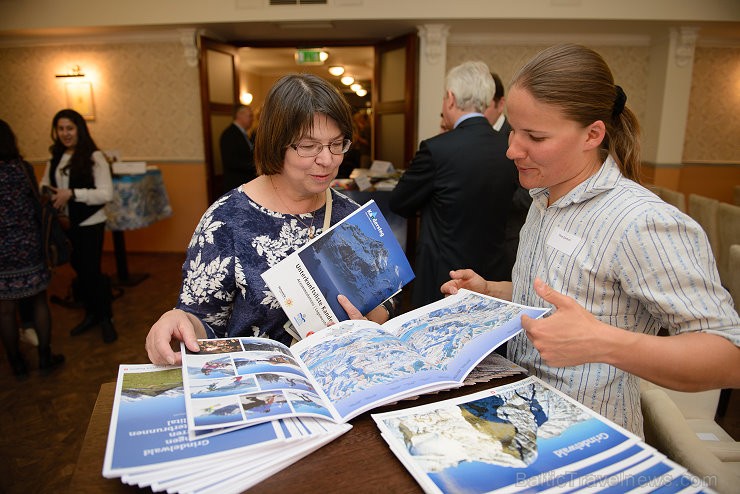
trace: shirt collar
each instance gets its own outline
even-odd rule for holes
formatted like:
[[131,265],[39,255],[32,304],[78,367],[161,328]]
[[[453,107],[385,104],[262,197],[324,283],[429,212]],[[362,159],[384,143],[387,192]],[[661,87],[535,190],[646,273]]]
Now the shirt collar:
[[457,128],[462,122],[470,118],[481,116],[479,117],[484,117],[485,116],[481,113],[475,112],[470,112],[472,113],[467,113],[461,116],[455,123],[453,128]]
[[496,122],[492,126],[494,130],[499,131],[500,131],[504,123],[505,119],[505,117],[503,113],[501,113],[498,118]]

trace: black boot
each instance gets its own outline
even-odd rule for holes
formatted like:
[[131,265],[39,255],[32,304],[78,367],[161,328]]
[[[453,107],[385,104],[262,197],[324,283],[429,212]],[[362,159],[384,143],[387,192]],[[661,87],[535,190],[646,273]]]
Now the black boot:
[[28,370],[24,359],[21,353],[16,353],[14,354],[8,354],[8,359],[13,371],[13,374],[18,378],[24,378],[28,376]]
[[52,370],[62,364],[65,360],[64,355],[58,355],[51,352],[50,346],[46,346],[44,347],[39,347],[39,366],[40,370],[44,372],[48,372]]
[[86,314],[85,318],[76,326],[70,331],[70,336],[77,336],[85,332],[93,327],[101,321],[97,317],[91,314]]
[[116,331],[113,326],[111,318],[103,318],[100,323],[102,330],[102,335],[104,343],[111,343],[117,340],[118,336]]

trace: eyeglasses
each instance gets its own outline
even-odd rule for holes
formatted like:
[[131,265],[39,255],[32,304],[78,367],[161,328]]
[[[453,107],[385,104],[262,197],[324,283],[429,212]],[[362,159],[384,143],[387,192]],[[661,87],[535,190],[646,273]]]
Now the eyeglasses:
[[293,148],[300,157],[304,157],[306,158],[318,156],[323,151],[324,147],[328,148],[331,154],[336,155],[342,155],[348,151],[352,143],[348,138],[340,141],[335,141],[328,144],[324,144],[317,142],[308,142],[296,144],[291,144],[289,147]]

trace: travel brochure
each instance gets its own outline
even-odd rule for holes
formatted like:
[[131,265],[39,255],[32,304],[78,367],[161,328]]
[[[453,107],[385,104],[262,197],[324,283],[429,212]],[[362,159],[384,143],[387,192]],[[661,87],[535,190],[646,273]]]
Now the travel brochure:
[[161,367],[149,364],[120,365],[104,461],[103,475],[107,478],[120,478],[124,483],[149,488],[155,491],[211,493],[241,492],[331,441],[352,427],[348,425],[303,418],[293,418],[268,422],[218,435],[191,439],[188,433],[181,366]]
[[461,397],[407,409],[372,415],[384,439],[401,462],[427,493],[442,493],[589,492],[617,493],[630,492],[711,492],[701,481],[645,443],[638,437],[611,422],[535,377],[529,377],[515,383]]
[[246,426],[289,417],[311,417],[342,423],[367,410],[404,398],[461,386],[468,375],[488,354],[522,330],[520,316],[541,317],[548,309],[518,305],[462,289],[459,293],[392,319],[382,325],[366,320],[346,320],[319,331],[289,347],[275,341],[262,338],[234,338],[199,340],[200,351],[194,354],[181,344],[183,380],[185,387],[189,431],[216,431],[231,427]]
[[337,295],[344,294],[364,315],[396,294],[415,277],[402,248],[376,203],[371,200],[304,246],[288,256],[261,275],[287,315],[295,332],[294,336],[300,339],[333,323],[348,319],[348,315],[337,301]]

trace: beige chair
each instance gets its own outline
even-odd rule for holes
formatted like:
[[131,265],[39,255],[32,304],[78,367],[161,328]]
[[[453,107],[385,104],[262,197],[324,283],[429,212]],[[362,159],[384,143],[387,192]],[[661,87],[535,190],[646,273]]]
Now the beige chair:
[[682,212],[686,213],[686,202],[685,195],[682,193],[665,187],[654,185],[649,185],[648,188],[667,203],[673,205]]
[[645,438],[646,442],[706,482],[708,486],[721,493],[736,494],[740,485],[740,443],[736,441],[714,421],[715,414],[721,390],[715,390],[696,393],[684,393],[666,389],[643,380],[641,388],[641,397]]
[[729,266],[729,257],[730,247],[735,244],[740,244],[740,206],[736,206],[728,203],[720,202],[718,206],[717,222],[718,226],[719,252],[718,269],[723,286],[729,287],[733,274]]
[[719,245],[718,230],[717,213],[719,202],[718,200],[691,193],[688,197],[688,214],[701,225],[707,235],[713,253],[716,261],[719,262]]
[[736,311],[740,312],[740,244],[734,244],[730,246],[729,257],[729,264],[728,266],[730,274],[730,279],[727,287],[733,298]]

